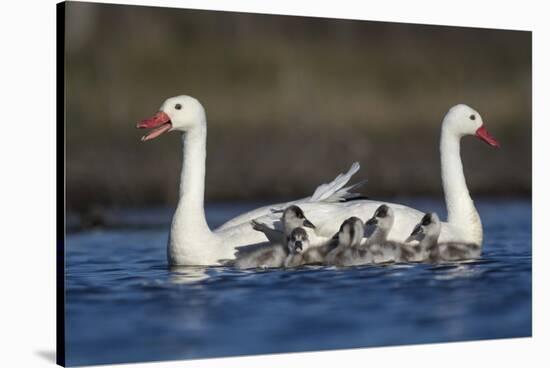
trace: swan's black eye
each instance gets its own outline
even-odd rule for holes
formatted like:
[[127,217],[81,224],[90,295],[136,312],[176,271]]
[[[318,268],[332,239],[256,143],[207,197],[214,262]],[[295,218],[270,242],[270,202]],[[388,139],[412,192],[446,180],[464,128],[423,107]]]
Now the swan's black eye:
[[181,110],[182,106],[182,105],[178,103],[178,104],[175,105],[175,109],[177,110]]
[[469,120],[475,120],[475,115],[473,114],[472,115],[471,114],[469,118],[471,119]]

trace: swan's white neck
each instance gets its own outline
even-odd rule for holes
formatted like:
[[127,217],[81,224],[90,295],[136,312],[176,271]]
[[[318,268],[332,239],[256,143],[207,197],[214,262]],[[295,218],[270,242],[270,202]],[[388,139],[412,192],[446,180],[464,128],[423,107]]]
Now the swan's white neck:
[[205,222],[204,209],[205,166],[206,156],[206,124],[196,127],[182,134],[183,162],[180,177],[179,198],[178,209],[182,209],[186,212],[195,214],[199,218]]
[[197,264],[194,258],[212,249],[204,243],[211,242],[214,236],[206,221],[204,207],[205,170],[206,152],[206,139],[207,131],[205,118],[202,122],[182,134],[183,156],[179,193],[179,201],[172,222],[168,251],[168,259],[171,264]]
[[460,230],[464,238],[463,240],[473,242],[481,245],[483,235],[481,221],[467,187],[460,155],[460,136],[450,130],[443,123],[440,145],[442,180],[447,209],[448,223]]

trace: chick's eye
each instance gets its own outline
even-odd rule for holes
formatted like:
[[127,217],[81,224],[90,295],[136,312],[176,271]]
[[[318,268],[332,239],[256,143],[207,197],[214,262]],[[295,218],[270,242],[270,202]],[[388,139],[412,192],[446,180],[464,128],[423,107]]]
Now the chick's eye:
[[178,104],[175,105],[175,109],[177,110],[181,110],[182,106],[182,105],[178,103]]
[[473,114],[472,115],[471,114],[469,118],[471,119],[469,120],[475,120],[475,115]]

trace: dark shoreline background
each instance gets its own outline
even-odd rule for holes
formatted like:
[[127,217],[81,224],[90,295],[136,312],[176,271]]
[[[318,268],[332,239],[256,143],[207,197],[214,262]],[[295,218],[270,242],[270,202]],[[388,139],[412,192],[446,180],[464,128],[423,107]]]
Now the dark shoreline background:
[[180,94],[194,95],[205,105],[209,125],[206,192],[206,201],[262,201],[310,196],[317,185],[330,180],[356,160],[363,165],[355,180],[368,178],[364,193],[373,198],[404,196],[442,196],[439,161],[439,129],[444,114],[455,103],[466,103],[480,111],[489,131],[499,139],[503,147],[498,151],[469,136],[462,141],[462,156],[470,192],[475,196],[527,197],[531,195],[531,32],[525,32],[250,14],[81,3],[67,3],[66,110],[66,188],[67,210],[78,213],[92,213],[103,208],[163,206],[175,205],[181,161],[180,137],[173,132],[146,144],[139,142],[142,132],[134,128],[136,122],[155,113],[165,98]]

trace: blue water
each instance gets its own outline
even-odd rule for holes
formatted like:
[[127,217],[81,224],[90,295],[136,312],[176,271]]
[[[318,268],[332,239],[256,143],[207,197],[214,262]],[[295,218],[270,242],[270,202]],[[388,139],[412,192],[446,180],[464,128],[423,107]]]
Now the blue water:
[[[532,313],[531,246],[531,202],[526,200],[477,200],[476,204],[484,224],[485,236],[482,258],[474,262],[440,266],[422,265],[368,266],[349,268],[306,267],[294,270],[243,271],[220,267],[183,267],[168,269],[165,259],[170,210],[120,211],[111,214],[117,226],[68,234],[66,248],[66,348],[68,365],[81,365],[181,359],[393,345],[531,336]],[[249,206],[241,205],[212,205],[207,210],[210,224],[216,226]],[[444,212],[439,201],[409,200],[408,204],[420,209]]]

